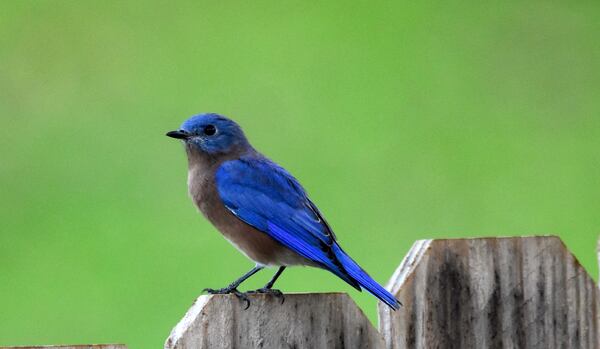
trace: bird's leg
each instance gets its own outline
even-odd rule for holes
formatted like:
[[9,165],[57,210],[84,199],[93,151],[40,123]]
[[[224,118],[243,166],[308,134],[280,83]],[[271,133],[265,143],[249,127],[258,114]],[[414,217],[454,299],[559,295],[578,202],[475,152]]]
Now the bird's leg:
[[231,283],[231,284],[224,288],[219,289],[215,289],[207,288],[203,290],[207,292],[207,293],[212,294],[226,294],[233,293],[234,289],[235,291],[239,285],[257,272],[263,269],[265,267],[257,265],[251,270],[238,279]]
[[262,288],[267,289],[272,289],[273,286],[276,281],[283,272],[285,270],[286,266],[281,266],[277,271],[270,281]]
[[272,288],[274,284],[279,277],[285,269],[286,267],[281,265],[271,280],[262,288],[253,291],[249,291],[246,293],[254,293],[271,294],[278,298],[281,298],[282,305],[285,299],[283,294],[280,290],[274,289]]
[[245,294],[238,291],[237,288],[240,284],[253,275],[264,268],[263,266],[256,265],[253,269],[248,272],[238,279],[233,282],[225,288],[217,289],[207,288],[202,290],[210,294],[229,294],[231,293],[235,295],[242,301],[246,302],[245,310],[249,307],[250,303],[249,299],[247,298]]

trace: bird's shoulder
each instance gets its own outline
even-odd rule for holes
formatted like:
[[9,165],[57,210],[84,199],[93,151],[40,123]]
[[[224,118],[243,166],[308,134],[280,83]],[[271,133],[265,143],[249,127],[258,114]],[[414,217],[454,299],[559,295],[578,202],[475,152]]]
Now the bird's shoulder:
[[234,186],[251,190],[266,192],[272,195],[274,199],[282,198],[297,200],[302,201],[308,199],[305,190],[295,177],[282,167],[273,161],[266,157],[261,155],[247,155],[236,159],[223,162],[216,171],[215,176],[215,180],[218,186]]

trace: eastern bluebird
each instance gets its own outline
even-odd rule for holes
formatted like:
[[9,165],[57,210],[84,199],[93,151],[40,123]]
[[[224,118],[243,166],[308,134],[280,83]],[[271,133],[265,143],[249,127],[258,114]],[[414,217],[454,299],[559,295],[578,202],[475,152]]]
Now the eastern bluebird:
[[205,289],[210,294],[225,294],[232,293],[247,301],[245,294],[238,291],[237,287],[251,276],[267,266],[278,266],[276,274],[263,288],[249,292],[264,293],[282,296],[281,292],[272,288],[275,282],[287,266],[302,265],[317,267],[330,271],[358,290],[365,289],[393,309],[398,309],[400,304],[391,294],[375,281],[353,260],[340,247],[331,228],[319,210],[296,179],[284,169],[253,148],[238,125],[234,121],[217,114],[201,114],[184,121],[179,130],[167,132],[167,136],[183,140],[188,159],[188,188],[193,201],[206,218],[239,250],[256,263],[254,268],[224,289]]

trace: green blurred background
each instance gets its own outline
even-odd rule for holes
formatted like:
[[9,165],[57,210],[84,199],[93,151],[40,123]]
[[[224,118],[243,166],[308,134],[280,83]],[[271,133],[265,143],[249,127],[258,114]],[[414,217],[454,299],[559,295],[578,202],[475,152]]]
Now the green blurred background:
[[[311,3],[303,2],[237,2],[2,1],[0,11],[0,345],[58,343],[125,342],[132,348],[158,348],[203,288],[224,286],[252,266],[197,213],[186,193],[186,165],[182,146],[163,135],[193,114],[209,110],[230,116],[240,122],[255,145],[297,176],[329,220],[346,250],[379,281],[386,282],[415,239],[449,237],[543,234],[558,234],[593,276],[597,274],[595,243],[600,228],[600,1],[400,2]],[[325,271],[298,267],[285,273],[278,285],[285,291],[348,291],[372,320],[376,321],[375,298],[357,292]],[[271,272],[264,272],[245,285],[256,288],[268,280]]]

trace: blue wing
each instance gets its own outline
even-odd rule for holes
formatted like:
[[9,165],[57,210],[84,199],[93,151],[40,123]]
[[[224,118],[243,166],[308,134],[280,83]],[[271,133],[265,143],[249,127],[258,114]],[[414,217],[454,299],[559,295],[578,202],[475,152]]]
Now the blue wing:
[[335,236],[327,223],[295,178],[282,168],[266,158],[253,156],[225,162],[218,169],[216,175],[217,190],[225,206],[240,219],[246,223],[267,234],[283,245],[332,272],[352,286],[359,290],[363,287],[387,304],[394,308],[398,308],[398,302],[394,297],[376,282],[344,252],[335,240]]

